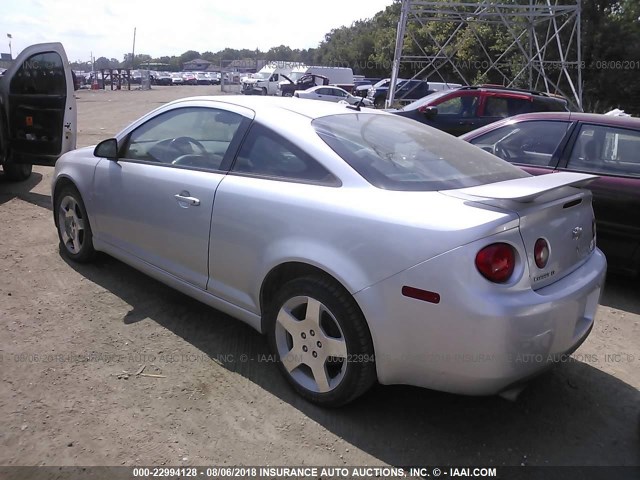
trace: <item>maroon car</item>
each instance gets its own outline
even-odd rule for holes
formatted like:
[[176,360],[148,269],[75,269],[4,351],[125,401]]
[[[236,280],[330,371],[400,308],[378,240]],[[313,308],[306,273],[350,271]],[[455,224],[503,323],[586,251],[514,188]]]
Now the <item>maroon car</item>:
[[521,115],[502,120],[465,134],[461,138],[521,167],[530,173],[536,175],[564,171],[584,172],[597,174],[601,177],[589,185],[593,193],[593,205],[597,220],[598,246],[605,252],[611,268],[633,274],[640,272],[640,118],[578,113],[548,112]]

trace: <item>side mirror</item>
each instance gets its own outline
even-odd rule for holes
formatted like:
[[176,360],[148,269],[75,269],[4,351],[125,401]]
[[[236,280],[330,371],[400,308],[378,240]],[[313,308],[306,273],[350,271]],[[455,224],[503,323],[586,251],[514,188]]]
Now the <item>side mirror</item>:
[[437,107],[433,106],[429,106],[424,109],[423,113],[427,119],[432,119],[436,117],[438,113],[438,111]]
[[94,152],[94,156],[107,158],[111,160],[117,160],[118,156],[118,148],[117,141],[114,137],[101,142],[95,147]]

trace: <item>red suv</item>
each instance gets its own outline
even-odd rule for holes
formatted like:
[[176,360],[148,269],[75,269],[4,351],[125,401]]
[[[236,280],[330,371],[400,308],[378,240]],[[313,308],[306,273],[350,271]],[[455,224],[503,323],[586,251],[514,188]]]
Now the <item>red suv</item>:
[[480,127],[514,115],[533,112],[564,112],[569,111],[568,101],[563,97],[540,92],[508,88],[497,86],[481,85],[437,92],[422,98],[392,113],[413,119],[451,134],[458,136]]

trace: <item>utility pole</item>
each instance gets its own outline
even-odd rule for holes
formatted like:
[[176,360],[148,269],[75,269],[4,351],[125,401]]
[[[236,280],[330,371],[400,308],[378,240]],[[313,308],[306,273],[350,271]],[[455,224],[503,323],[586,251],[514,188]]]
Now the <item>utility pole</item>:
[[394,101],[395,95],[395,91],[398,79],[403,48],[404,39],[408,17],[410,12],[411,4],[409,0],[402,0],[400,19],[398,23],[396,35],[396,41],[394,57],[390,82],[388,90],[388,96],[385,103],[385,108],[390,108]]
[[131,67],[133,70],[134,66],[135,50],[136,32],[136,27],[134,27],[133,42],[132,52],[131,59]]
[[10,58],[13,59],[12,56],[12,43],[11,45],[12,34],[8,33],[7,32],[7,36],[9,40],[9,46],[10,54]]

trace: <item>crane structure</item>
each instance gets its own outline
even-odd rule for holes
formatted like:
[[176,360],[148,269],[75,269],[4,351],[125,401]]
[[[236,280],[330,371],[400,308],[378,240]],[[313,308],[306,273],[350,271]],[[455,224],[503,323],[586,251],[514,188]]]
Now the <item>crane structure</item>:
[[[387,106],[393,104],[398,77],[402,64],[411,63],[414,74],[412,79],[422,79],[470,85],[469,70],[474,71],[483,78],[492,78],[505,87],[521,87],[564,96],[578,109],[582,109],[582,70],[584,66],[581,56],[581,0],[439,0],[402,0]],[[455,40],[463,31],[474,36],[481,53],[481,60],[466,63],[458,58]],[[483,25],[487,25],[506,33],[508,46],[501,52],[495,52],[486,45],[478,29]],[[434,35],[428,25],[433,22],[447,22],[450,26],[450,33],[446,39]],[[405,53],[406,44],[414,44],[413,54]],[[417,38],[416,29],[423,33],[423,39]],[[443,79],[443,74],[455,77]],[[428,40],[425,45],[424,34]]]

